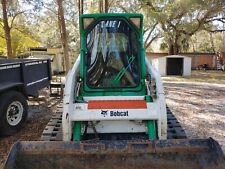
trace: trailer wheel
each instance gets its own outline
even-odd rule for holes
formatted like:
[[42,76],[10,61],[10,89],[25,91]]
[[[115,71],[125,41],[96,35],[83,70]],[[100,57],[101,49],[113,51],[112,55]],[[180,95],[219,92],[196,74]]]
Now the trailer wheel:
[[20,130],[27,117],[27,103],[26,99],[24,95],[18,92],[14,91],[10,91],[10,92],[2,94],[0,97],[0,135],[8,136],[13,134]]

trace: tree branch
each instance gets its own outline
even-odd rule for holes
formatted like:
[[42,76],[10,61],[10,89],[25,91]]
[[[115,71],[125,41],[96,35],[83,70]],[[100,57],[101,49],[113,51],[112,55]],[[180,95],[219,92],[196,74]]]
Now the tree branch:
[[159,38],[159,34],[158,34],[152,38],[149,42],[144,45],[145,47],[146,50],[152,43],[152,42],[158,38]]
[[[144,44],[147,45],[147,43],[153,32],[158,24],[158,22],[156,22],[151,28],[151,30],[149,32]],[[147,31],[146,30],[146,32],[147,32]]]
[[122,12],[128,13],[128,10],[122,6],[118,7],[124,11]]
[[57,11],[55,11],[50,8],[46,6],[45,7],[45,8],[53,13],[57,16],[58,15]]
[[15,14],[12,18],[10,25],[10,29],[12,29],[15,18],[19,15],[22,14],[28,10],[24,10],[26,11],[21,11]]
[[3,23],[3,19],[1,17],[0,20],[0,25],[3,29],[4,26]]
[[225,18],[223,17],[221,18],[213,18],[209,20],[208,20],[204,23],[207,23],[215,21],[219,21],[223,23],[225,23]]
[[1,34],[0,33],[0,37],[4,39],[5,39],[5,36]]
[[220,32],[225,32],[225,29],[219,29],[217,30],[209,30],[207,31],[213,33]]

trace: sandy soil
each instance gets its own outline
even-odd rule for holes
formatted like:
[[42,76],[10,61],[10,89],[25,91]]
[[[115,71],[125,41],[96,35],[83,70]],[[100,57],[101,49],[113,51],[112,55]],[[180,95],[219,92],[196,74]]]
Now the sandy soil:
[[217,72],[213,71],[199,72],[194,71],[191,77],[167,77],[163,78],[164,85],[166,94],[166,101],[168,105],[172,111],[178,119],[182,125],[186,133],[189,138],[202,138],[211,137],[218,141],[222,148],[225,153],[225,150],[225,92],[225,72]]

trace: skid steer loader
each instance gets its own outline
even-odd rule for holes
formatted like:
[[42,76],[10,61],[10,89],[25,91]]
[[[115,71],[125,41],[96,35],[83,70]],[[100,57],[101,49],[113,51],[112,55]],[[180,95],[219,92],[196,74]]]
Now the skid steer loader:
[[[182,130],[179,130],[177,135],[171,137],[170,128],[169,124],[167,120],[169,115],[167,111],[162,83],[159,74],[151,65],[145,57],[145,51],[143,47],[143,15],[139,14],[86,14],[80,16],[80,36],[81,46],[80,55],[77,60],[72,69],[67,76],[63,101],[63,111],[62,116],[54,115],[43,134],[42,139],[48,141],[25,141],[15,143],[5,163],[4,169],[77,169],[105,168],[120,169],[160,169],[167,168],[196,169],[200,168],[211,169],[225,169],[225,160],[224,155],[218,143],[211,138],[207,139],[186,139],[185,136],[181,137]],[[48,133],[49,129],[53,132]]]

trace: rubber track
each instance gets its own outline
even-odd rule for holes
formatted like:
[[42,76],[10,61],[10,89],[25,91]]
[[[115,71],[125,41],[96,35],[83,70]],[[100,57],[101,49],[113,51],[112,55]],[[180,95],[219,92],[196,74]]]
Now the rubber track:
[[[52,116],[52,117],[46,126],[42,134],[41,139],[43,141],[62,141],[62,104],[59,104],[55,112]],[[167,138],[170,139],[181,139],[186,138],[186,136],[185,132],[181,126],[177,119],[167,106],[167,126],[168,124],[167,133]]]
[[62,112],[63,106],[62,108],[62,103],[60,103],[57,107],[55,112],[52,116],[52,117],[46,126],[42,134],[41,139],[43,141],[62,141]]
[[184,131],[176,117],[174,115],[168,107],[167,108],[167,139],[180,139],[187,138],[186,135],[185,131]]

